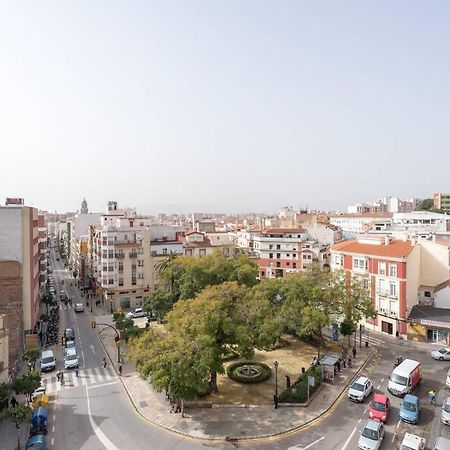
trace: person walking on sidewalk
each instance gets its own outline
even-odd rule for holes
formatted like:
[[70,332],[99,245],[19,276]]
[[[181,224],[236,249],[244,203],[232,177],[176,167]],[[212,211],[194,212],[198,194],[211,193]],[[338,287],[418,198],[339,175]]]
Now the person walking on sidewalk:
[[356,357],[356,355],[357,351],[355,347],[353,347],[352,351],[353,359],[357,358]]
[[10,406],[14,408],[15,407],[16,407],[18,403],[14,396],[13,396],[10,401]]
[[103,369],[106,369],[107,365],[107,362],[105,356],[103,359]]
[[122,369],[122,364],[119,364],[118,370],[119,372],[119,376],[122,376],[122,372],[123,368]]

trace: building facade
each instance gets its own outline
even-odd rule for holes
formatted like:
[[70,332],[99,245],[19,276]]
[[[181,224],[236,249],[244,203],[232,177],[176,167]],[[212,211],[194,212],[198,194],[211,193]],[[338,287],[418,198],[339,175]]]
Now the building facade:
[[450,193],[435,193],[433,199],[435,208],[442,210],[446,212],[450,212]]

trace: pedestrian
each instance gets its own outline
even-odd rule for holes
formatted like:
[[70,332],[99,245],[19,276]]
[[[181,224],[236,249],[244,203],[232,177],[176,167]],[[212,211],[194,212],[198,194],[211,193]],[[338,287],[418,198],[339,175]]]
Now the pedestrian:
[[61,377],[61,371],[60,369],[57,373],[57,381],[60,381]]
[[348,367],[351,367],[352,365],[352,360],[350,356],[348,356],[348,360],[347,363]]
[[352,351],[353,359],[357,358],[356,357],[357,351],[355,347],[353,347]]
[[106,369],[107,365],[107,362],[105,356],[103,359],[103,369]]
[[341,372],[341,359],[339,358],[336,364],[337,366],[338,372]]
[[122,376],[122,372],[123,368],[122,370],[122,364],[119,364],[118,370],[119,372],[119,376]]
[[62,372],[61,371],[60,380],[61,385],[64,385],[65,384],[64,379],[64,373]]
[[181,399],[179,398],[177,398],[175,405],[175,411],[173,412],[177,413],[181,412]]
[[428,392],[428,395],[430,400],[430,404],[435,405],[436,405],[436,391],[432,390]]
[[75,372],[76,377],[79,377],[79,369],[80,368],[76,367]]
[[18,403],[14,396],[13,396],[10,401],[10,406],[14,408],[15,407],[16,407]]
[[318,363],[318,359],[317,356],[314,356],[312,363],[312,367],[314,368],[317,367]]

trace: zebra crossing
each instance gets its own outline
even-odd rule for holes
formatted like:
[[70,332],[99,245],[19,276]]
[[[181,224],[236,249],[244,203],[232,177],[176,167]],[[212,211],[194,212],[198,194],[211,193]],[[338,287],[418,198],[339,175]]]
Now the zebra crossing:
[[99,385],[112,382],[113,381],[117,381],[119,378],[113,370],[109,368],[104,369],[97,367],[98,368],[80,369],[78,378],[75,374],[75,371],[64,371],[64,384],[62,385],[57,379],[56,373],[54,374],[50,374],[42,379],[42,383],[46,388],[46,393],[49,394],[83,385]]

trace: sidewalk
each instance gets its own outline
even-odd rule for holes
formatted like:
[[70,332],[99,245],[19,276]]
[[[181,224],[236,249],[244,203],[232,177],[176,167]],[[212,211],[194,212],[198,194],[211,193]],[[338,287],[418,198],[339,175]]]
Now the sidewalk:
[[[141,379],[131,363],[123,363],[123,375],[121,380],[136,410],[149,421],[174,432],[196,438],[214,440],[237,440],[266,437],[283,434],[292,430],[301,428],[322,416],[331,409],[352,380],[374,353],[375,349],[371,348],[358,350],[357,358],[353,360],[352,368],[343,369],[333,384],[324,383],[313,397],[308,407],[288,407],[281,404],[276,411],[273,405],[214,405],[210,408],[193,408],[185,409],[184,416],[170,413],[170,406],[164,394],[156,393],[148,382]],[[100,334],[100,339],[114,366],[117,371],[117,350],[114,340],[114,330],[106,329]],[[98,316],[98,320],[107,321],[111,322],[111,316]]]

